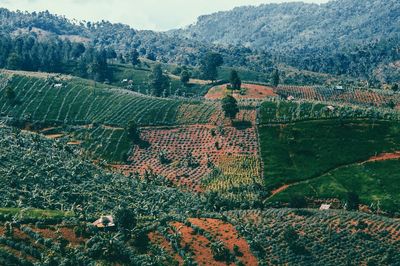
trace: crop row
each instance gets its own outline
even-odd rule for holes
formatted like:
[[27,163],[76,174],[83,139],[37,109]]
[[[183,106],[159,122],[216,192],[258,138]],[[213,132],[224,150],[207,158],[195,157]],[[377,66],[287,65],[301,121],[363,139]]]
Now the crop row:
[[231,222],[236,225],[240,233],[244,234],[255,254],[260,260],[260,264],[289,264],[312,265],[316,264],[333,265],[341,265],[346,264],[357,265],[374,263],[380,265],[395,265],[399,260],[400,244],[397,240],[400,234],[400,227],[397,221],[393,219],[359,213],[340,211],[323,211],[276,209],[271,209],[264,211],[234,211],[225,213]]
[[[166,125],[178,123],[207,123],[216,106],[175,99],[165,99],[146,96],[124,90],[89,86],[78,80],[73,79],[64,82],[62,87],[55,87],[53,81],[44,79],[33,78],[22,76],[14,76],[7,85],[0,89],[0,115],[5,116],[11,116],[17,119],[52,123],[85,124],[89,124],[94,122],[115,125],[125,125],[129,120],[134,120],[141,125]],[[8,86],[15,91],[15,99],[8,99],[4,89]]]
[[400,120],[400,113],[391,109],[383,108],[368,108],[351,105],[339,105],[335,104],[329,105],[328,104],[314,101],[295,101],[297,102],[273,100],[263,102],[260,108],[260,112],[259,123],[263,124],[272,123],[286,123],[298,121],[316,120],[323,119],[339,119],[368,118],[373,119],[396,120]]
[[331,87],[290,86],[289,86],[280,86],[276,89],[276,93],[286,98],[287,97],[292,96],[298,99],[312,100],[321,101],[325,101],[344,102],[352,104],[357,104],[380,107],[384,107],[388,106],[391,102],[399,104],[400,102],[400,95],[387,92],[374,90],[352,89],[339,89]]

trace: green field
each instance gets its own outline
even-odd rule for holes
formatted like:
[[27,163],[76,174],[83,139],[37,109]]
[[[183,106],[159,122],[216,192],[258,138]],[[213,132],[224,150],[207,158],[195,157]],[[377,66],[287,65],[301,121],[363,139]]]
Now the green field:
[[0,208],[0,218],[1,216],[5,217],[9,216],[13,217],[17,217],[22,220],[27,219],[59,219],[73,216],[73,212],[66,212],[54,210],[48,210],[34,209],[28,208],[24,209],[18,208]]
[[321,176],[315,179],[307,181],[291,186],[271,199],[271,201],[281,201],[288,202],[293,195],[302,195],[306,197],[327,199],[332,198],[346,199],[348,192],[353,192],[359,195],[361,202],[368,205],[373,204],[375,211],[379,207],[384,210],[394,214],[400,210],[400,160],[389,160],[385,161],[372,162],[361,164],[354,164],[342,167]]
[[336,104],[328,105],[330,104],[314,101],[303,101],[297,102],[275,100],[271,101],[264,101],[260,107],[260,114],[259,118],[260,124],[285,123],[313,120],[326,119],[349,119],[358,118],[393,120],[400,120],[400,113],[389,109],[377,108],[367,108],[358,106],[341,104]]
[[291,184],[300,181],[318,177],[338,167],[366,160],[375,155],[384,152],[396,151],[400,149],[400,123],[396,122],[379,121],[373,122],[366,120],[348,120],[344,121],[332,120],[321,121],[311,121],[288,124],[265,126],[259,128],[262,157],[265,168],[265,184],[269,189],[273,189],[285,184]]
[[[132,67],[131,65],[119,64],[115,64],[111,65],[113,76],[112,85],[122,87],[126,87],[129,85],[127,83],[121,82],[125,79],[132,80],[133,82],[131,89],[132,90],[146,95],[150,95],[152,90],[150,83],[151,83],[151,77],[152,71],[151,67],[156,63],[153,62],[148,62],[149,67]],[[172,76],[170,72],[171,71],[171,67],[167,65],[162,65],[163,69],[167,71],[166,75],[170,75],[171,77],[170,90],[169,94],[174,95],[183,96],[181,95],[190,96],[200,96],[206,93],[207,89],[210,86],[205,85],[193,84],[189,84],[185,85],[180,81],[179,76]]]
[[[48,79],[16,75],[12,75],[7,85],[0,88],[0,116],[12,116],[16,120],[22,120],[32,122],[63,124],[85,124],[98,123],[119,126],[124,126],[131,120],[135,120],[138,125],[174,125],[178,123],[186,124],[207,122],[215,109],[214,105],[191,101],[170,99],[156,98],[101,84],[94,85],[88,81],[74,78],[68,80],[56,81]],[[4,92],[6,86],[14,89],[16,95],[13,101],[7,99]],[[179,118],[179,110],[182,105],[189,111]],[[63,84],[61,88],[54,88],[54,84]]]

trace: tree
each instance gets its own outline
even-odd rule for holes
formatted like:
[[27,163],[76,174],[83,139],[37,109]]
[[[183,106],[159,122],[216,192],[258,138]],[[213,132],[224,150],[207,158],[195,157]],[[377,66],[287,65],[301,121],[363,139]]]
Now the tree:
[[354,192],[348,192],[347,195],[347,209],[350,210],[358,210],[360,202],[358,194],[357,194]]
[[190,80],[190,73],[188,71],[184,70],[185,71],[182,71],[180,75],[180,79],[183,84],[187,85]]
[[102,82],[106,80],[111,78],[111,73],[109,70],[107,62],[107,54],[105,50],[101,50],[100,52],[94,52],[93,60],[90,65],[89,67],[89,71],[91,74],[93,79],[96,81]]
[[222,99],[222,108],[224,112],[226,117],[230,118],[231,120],[235,118],[239,111],[239,110],[236,99],[230,95],[229,95]]
[[304,196],[300,195],[294,195],[290,198],[289,207],[292,208],[303,208],[307,207],[307,202]]
[[169,95],[170,85],[170,81],[169,77],[163,74],[162,69],[160,65],[156,65],[153,69],[151,77],[151,86],[153,95],[158,97],[163,96],[167,96]]
[[274,70],[274,71],[272,75],[272,84],[275,88],[276,87],[279,85],[280,81],[279,71],[278,70]]
[[135,212],[133,209],[125,207],[120,207],[115,211],[114,216],[114,220],[117,227],[123,230],[131,230],[135,228],[137,223],[136,217],[135,216]]
[[21,69],[22,64],[22,60],[20,56],[18,54],[14,53],[12,53],[9,57],[7,61],[7,68],[9,69],[16,70]]
[[235,90],[239,90],[241,87],[241,80],[239,76],[237,71],[236,70],[232,70],[230,76],[230,81],[231,89]]
[[72,46],[71,56],[74,58],[79,58],[85,51],[86,50],[85,46],[81,43],[74,43]]
[[399,85],[398,84],[394,84],[391,89],[393,89],[391,90],[395,92],[399,91]]
[[12,100],[14,100],[16,96],[15,92],[12,87],[8,87],[10,86],[6,87],[5,92],[7,99]]
[[201,61],[200,69],[202,73],[203,78],[209,80],[213,82],[217,79],[218,75],[218,67],[220,67],[223,63],[223,59],[221,55],[217,53],[207,53]]
[[135,121],[131,120],[128,124],[127,128],[126,129],[128,137],[134,144],[136,144],[140,143],[141,140],[140,135],[140,131]]
[[135,49],[130,53],[129,57],[130,63],[134,66],[138,66],[136,65],[140,64],[139,55],[138,51]]

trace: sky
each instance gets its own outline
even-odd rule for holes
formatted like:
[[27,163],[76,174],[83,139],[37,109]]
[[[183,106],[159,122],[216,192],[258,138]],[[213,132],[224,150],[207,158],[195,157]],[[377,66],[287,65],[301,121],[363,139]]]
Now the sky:
[[[91,21],[108,20],[115,23],[119,22],[127,24],[136,29],[147,29],[160,31],[183,27],[195,23],[198,16],[208,14],[219,11],[229,10],[237,6],[250,5],[257,5],[267,3],[275,3],[293,1],[300,1],[298,0],[196,0],[0,0],[0,7],[8,8],[12,10],[33,11],[41,11],[48,10],[52,13],[65,16],[70,19]],[[329,0],[302,0],[301,2],[324,3]]]

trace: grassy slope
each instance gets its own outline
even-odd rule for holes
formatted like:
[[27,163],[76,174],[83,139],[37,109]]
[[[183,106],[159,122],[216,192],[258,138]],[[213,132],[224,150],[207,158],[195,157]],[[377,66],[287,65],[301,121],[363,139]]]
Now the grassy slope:
[[181,123],[206,123],[214,110],[214,105],[206,105],[188,101],[157,98],[146,96],[120,89],[98,84],[94,87],[92,82],[74,78],[61,82],[65,85],[61,88],[54,88],[55,82],[44,79],[24,76],[14,75],[7,85],[12,87],[17,95],[14,103],[5,97],[4,88],[0,88],[0,114],[10,116],[15,118],[28,120],[36,122],[78,124],[87,124],[95,122],[105,124],[123,126],[132,119],[141,125],[169,125],[177,123],[177,117],[181,104],[188,103],[190,111],[184,121],[180,120]]
[[358,194],[362,203],[369,205],[373,203],[377,207],[378,202],[383,210],[397,213],[400,208],[400,160],[391,160],[385,161],[371,162],[363,164],[355,164],[343,167],[312,180],[292,186],[275,196],[270,200],[277,201],[289,201],[292,195],[302,195],[313,198],[346,198],[347,192],[354,192]]
[[367,121],[344,121],[331,120],[327,121],[316,121],[300,122],[292,124],[259,127],[262,156],[265,167],[265,183],[268,188],[275,188],[284,184],[290,184],[299,181],[319,176],[337,167],[365,160],[379,153],[386,152],[395,151],[400,149],[400,123],[379,121],[375,122]]
[[[385,152],[394,152],[400,150],[400,122],[395,120],[396,113],[374,112],[368,109],[345,107],[336,107],[335,112],[328,112],[324,104],[314,103],[265,102],[262,106],[259,130],[261,150],[261,156],[264,163],[264,171],[265,185],[269,191],[285,184],[297,184],[271,198],[270,201],[288,201],[293,193],[318,198],[329,198],[336,197],[343,199],[348,191],[358,192],[363,202],[368,204],[380,200],[384,208],[388,210],[396,207],[400,180],[396,172],[398,161],[392,162],[381,162],[359,165],[354,163],[365,161],[375,155]],[[394,119],[386,121],[377,118]],[[381,180],[381,176],[386,176],[385,180]]]
[[[141,67],[132,67],[131,65],[123,64],[114,64],[110,66],[113,71],[113,79],[112,84],[116,86],[121,86],[123,87],[129,84],[121,82],[125,79],[132,80],[133,82],[133,90],[140,93],[146,94],[150,94],[152,89],[150,85],[151,79],[151,67],[156,63],[145,61],[148,66],[144,65]],[[183,85],[179,78],[174,76],[171,80],[171,89],[170,93],[173,95],[177,94],[181,96],[184,92],[186,96],[197,96],[202,94],[207,87],[202,85],[196,84],[190,84],[186,86]],[[163,65],[163,69],[169,72],[166,73],[169,74],[173,67],[167,65]]]

